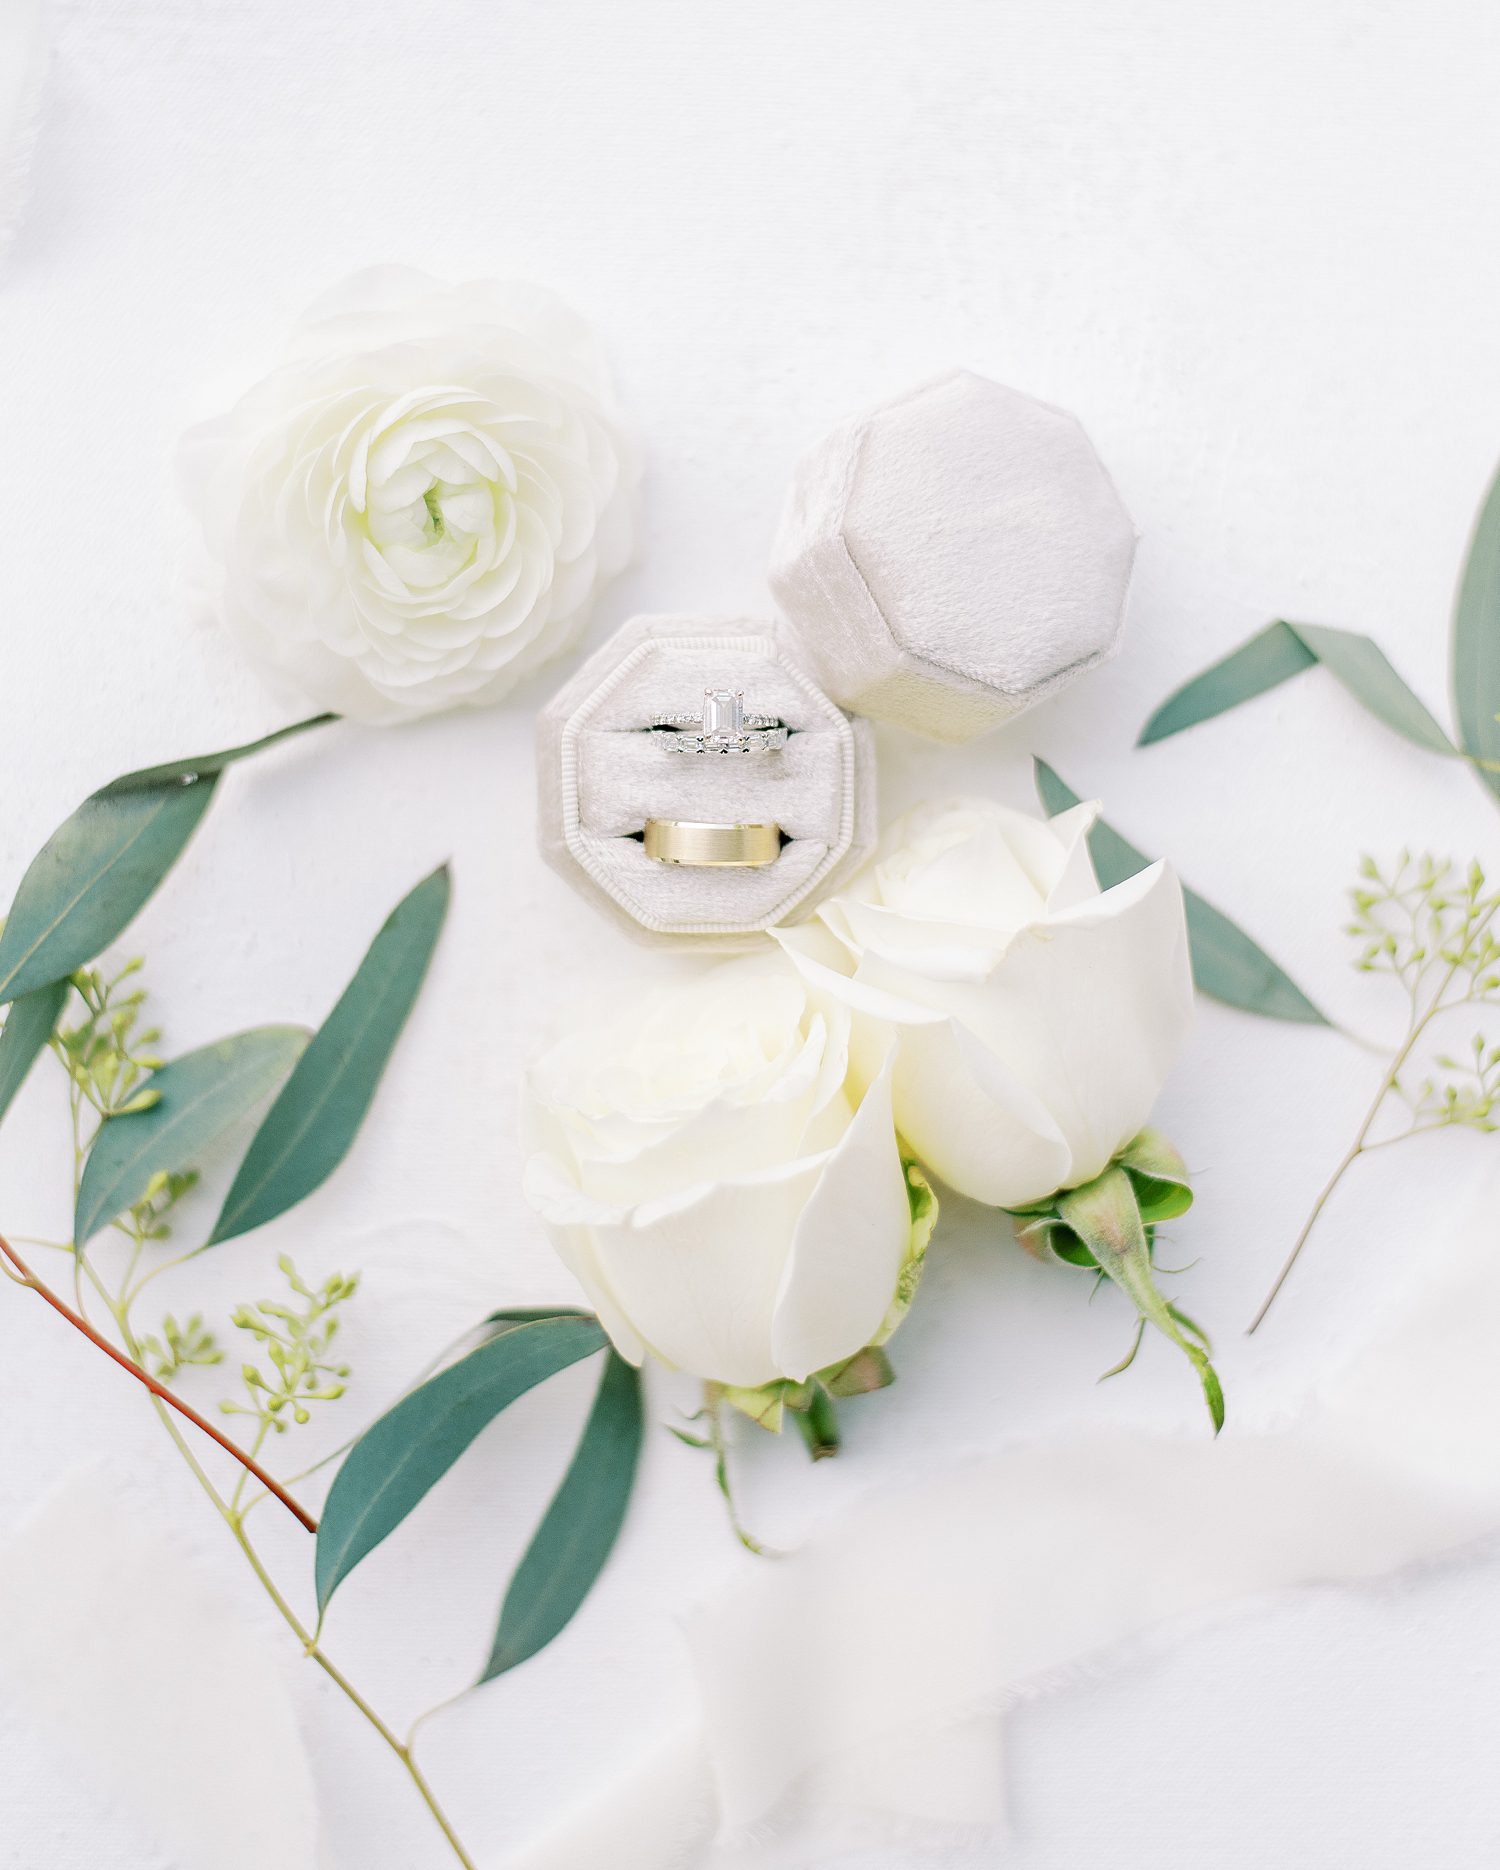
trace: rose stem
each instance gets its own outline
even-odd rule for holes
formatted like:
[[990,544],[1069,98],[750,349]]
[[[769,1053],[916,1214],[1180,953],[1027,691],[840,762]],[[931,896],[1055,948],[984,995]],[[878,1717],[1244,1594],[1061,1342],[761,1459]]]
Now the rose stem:
[[0,1235],[0,1252],[16,1268],[20,1283],[35,1292],[93,1344],[167,1406],[171,1407],[223,1449],[275,1496],[309,1532],[317,1533],[317,1521],[271,1476],[257,1462],[216,1427],[109,1342],[78,1313],[40,1279],[5,1238]]

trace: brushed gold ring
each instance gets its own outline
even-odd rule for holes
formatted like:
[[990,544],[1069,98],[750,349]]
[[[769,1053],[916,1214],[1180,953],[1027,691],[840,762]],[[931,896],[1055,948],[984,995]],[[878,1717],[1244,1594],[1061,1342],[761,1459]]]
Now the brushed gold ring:
[[646,855],[660,863],[696,867],[763,867],[776,861],[781,849],[781,828],[773,823],[710,823],[652,818],[645,822],[643,841]]

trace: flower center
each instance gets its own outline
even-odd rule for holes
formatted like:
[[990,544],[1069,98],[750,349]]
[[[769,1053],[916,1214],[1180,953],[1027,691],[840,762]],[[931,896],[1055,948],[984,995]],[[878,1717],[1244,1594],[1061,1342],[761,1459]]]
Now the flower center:
[[370,449],[363,531],[384,565],[375,572],[388,596],[398,595],[397,586],[419,601],[433,602],[439,593],[465,590],[501,562],[513,538],[513,492],[495,459],[480,450],[474,437],[454,428],[432,435],[413,422],[404,433],[399,425]]

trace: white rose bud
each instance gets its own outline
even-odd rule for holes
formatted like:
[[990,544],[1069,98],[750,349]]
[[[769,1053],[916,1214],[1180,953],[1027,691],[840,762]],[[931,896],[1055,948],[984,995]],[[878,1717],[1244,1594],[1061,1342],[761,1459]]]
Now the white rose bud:
[[820,1009],[796,971],[775,955],[725,962],[687,983],[656,991],[606,1023],[578,1031],[534,1061],[526,1084],[527,1194],[622,1355],[639,1364],[648,1351],[667,1365],[720,1384],[748,1390],[783,1378],[798,1383],[879,1339],[910,1294],[915,1231],[892,1117],[890,1074],[879,1068],[857,1104],[846,1089],[849,1017],[843,1006]]
[[595,343],[578,317],[540,289],[489,282],[448,286],[407,268],[383,268],[354,276],[309,310],[295,331],[284,362],[223,417],[190,432],[181,444],[181,477],[214,564],[215,610],[277,685],[302,701],[365,721],[394,721],[437,709],[493,702],[575,639],[597,586],[623,566],[630,553],[636,468]]
[[840,997],[855,1013],[856,1076],[868,1075],[898,1040],[893,1083],[897,1129],[919,1159],[957,1191],[996,1208],[1019,1209],[1094,1180],[1143,1128],[1191,1024],[1193,993],[1182,894],[1174,874],[1161,862],[1101,894],[1085,841],[1098,804],[1080,804],[1047,822],[981,799],[923,806],[892,827],[871,865],[807,927],[777,934],[818,991]]

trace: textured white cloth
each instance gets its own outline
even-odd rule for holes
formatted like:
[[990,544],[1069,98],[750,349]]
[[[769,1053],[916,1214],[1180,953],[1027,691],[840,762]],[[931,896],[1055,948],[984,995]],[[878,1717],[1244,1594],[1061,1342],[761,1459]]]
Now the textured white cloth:
[[0,1664],[95,1786],[126,1804],[144,1832],[184,1870],[314,1870],[320,1860],[312,1775],[283,1673],[286,1654],[236,1617],[174,1538],[161,1530],[149,1486],[127,1489],[101,1466],[74,1469],[0,1554]]
[[[925,1853],[1004,1834],[1003,1717],[1010,1706],[1143,1634],[1284,1586],[1362,1582],[1464,1546],[1500,1526],[1500,1401],[1488,1374],[1500,1328],[1494,1190],[1436,1265],[1430,1260],[1378,1338],[1285,1428],[1223,1439],[1109,1432],[1036,1439],[875,1491],[792,1557],[765,1565],[686,1620],[698,1691],[696,1715],[505,1862],[520,1870],[810,1870],[844,1848],[899,1841]],[[317,1824],[311,1782],[279,1668],[96,1469],[75,1474],[0,1556],[0,1661],[128,1808],[185,1866],[232,1870],[266,1861],[313,1870]]]
[[40,0],[0,0],[0,253],[10,241],[23,212],[29,185],[31,156],[41,115],[46,60],[44,26]]
[[1137,541],[1130,517],[1082,427],[1070,414],[965,370],[953,370],[843,425],[806,454],[799,465],[772,549],[771,587],[829,693],[850,710],[947,741],[965,741],[1041,701],[1112,653],[1117,644]]
[[1364,1581],[1465,1545],[1500,1525],[1500,1395],[1490,1377],[1500,1324],[1495,1190],[1436,1264],[1430,1257],[1387,1329],[1286,1428],[1222,1439],[1109,1432],[1030,1441],[906,1485],[881,1488],[792,1557],[773,1564],[688,1620],[702,1715],[584,1810],[511,1861],[511,1870],[578,1870],[606,1860],[617,1870],[812,1866],[861,1843],[906,1840],[927,1850],[1003,1832],[1002,1715],[1018,1700],[1144,1632],[1283,1586]]

